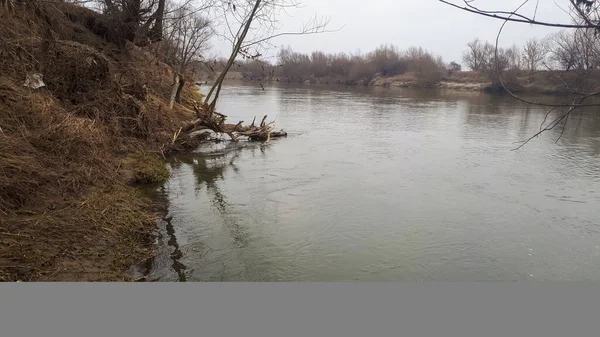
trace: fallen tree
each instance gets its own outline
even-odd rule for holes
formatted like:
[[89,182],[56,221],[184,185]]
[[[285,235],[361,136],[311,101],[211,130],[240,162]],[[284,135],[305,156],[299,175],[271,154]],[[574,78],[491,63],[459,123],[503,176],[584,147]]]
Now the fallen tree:
[[251,141],[263,141],[265,144],[269,142],[271,138],[286,137],[287,133],[283,130],[275,131],[274,122],[266,122],[267,114],[262,119],[260,124],[256,125],[256,116],[250,125],[243,125],[243,120],[236,124],[226,123],[227,116],[217,112],[210,106],[206,103],[199,104],[193,101],[192,105],[195,111],[195,119],[179,129],[174,135],[172,145],[186,146],[193,146],[190,144],[195,144],[194,139],[205,140],[207,135],[204,133],[197,134],[196,131],[209,130],[218,134],[225,134],[229,136],[232,141],[236,142],[241,138],[246,138]]
[[[232,43],[232,51],[224,68],[210,89],[202,103],[192,102],[195,113],[195,119],[181,128],[174,134],[171,146],[176,148],[182,145],[192,146],[198,142],[193,141],[196,131],[208,129],[218,134],[227,134],[233,142],[237,142],[240,137],[245,137],[249,140],[269,142],[271,138],[288,136],[285,131],[274,131],[275,127],[273,122],[266,123],[266,114],[259,125],[255,125],[256,117],[250,126],[244,126],[242,121],[236,124],[225,124],[227,116],[217,112],[215,108],[223,83],[228,72],[234,63],[237,57],[241,55],[245,59],[258,59],[261,55],[257,47],[277,36],[288,35],[303,35],[320,33],[324,32],[328,22],[315,19],[307,24],[301,32],[283,33],[274,33],[277,29],[277,14],[286,8],[296,7],[300,4],[294,0],[283,0],[269,1],[256,0],[235,4],[228,2],[224,8],[223,17],[232,36],[227,37]],[[259,23],[263,28],[268,27],[265,32],[266,36],[256,35],[246,39],[254,21]],[[239,22],[239,27],[231,27],[232,22]],[[203,139],[204,135],[195,139]],[[253,52],[250,48],[256,48]],[[227,16],[231,16],[228,21]]]

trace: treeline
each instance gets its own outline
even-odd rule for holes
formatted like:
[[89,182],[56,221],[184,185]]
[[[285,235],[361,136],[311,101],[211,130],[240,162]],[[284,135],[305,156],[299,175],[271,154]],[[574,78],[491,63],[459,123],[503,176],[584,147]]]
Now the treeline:
[[531,81],[532,77],[540,81],[540,76],[535,77],[535,73],[543,73],[554,78],[555,82],[560,82],[566,91],[577,89],[592,88],[598,85],[595,80],[597,76],[596,70],[600,69],[600,41],[597,36],[597,32],[591,29],[574,29],[569,31],[564,30],[541,39],[530,38],[523,47],[498,48],[497,51],[494,44],[476,39],[468,43],[463,59],[464,64],[474,71],[485,73],[495,89],[502,88],[502,83],[514,90],[521,89],[524,82]]
[[523,47],[498,48],[497,54],[494,44],[476,39],[467,44],[467,50],[463,56],[464,63],[471,69],[475,71],[489,72],[497,66],[501,71],[508,70],[525,70],[529,71],[544,70],[562,70],[566,71],[575,70],[580,71],[600,69],[600,41],[595,31],[586,29],[577,29],[569,31],[563,31],[550,35],[543,39],[530,38]]
[[[356,85],[357,84],[368,85],[371,80],[378,76],[388,77],[410,73],[416,78],[417,85],[428,87],[433,86],[450,70],[460,70],[460,65],[454,63],[450,66],[446,65],[440,56],[435,55],[419,47],[413,47],[403,51],[394,46],[388,45],[382,45],[371,52],[364,54],[348,54],[344,53],[330,54],[318,51],[307,54],[296,52],[289,47],[281,49],[278,53],[276,64],[260,60],[242,60],[237,62],[233,69],[239,72],[244,79],[271,79],[284,82],[309,82],[314,83]],[[206,64],[201,68],[216,72],[222,67],[223,61],[213,61]]]
[[435,55],[419,47],[414,47],[404,51],[398,50],[395,46],[383,45],[364,55],[351,55],[343,53],[329,54],[317,51],[310,54],[311,55],[295,52],[288,47],[279,51],[278,58],[280,69],[280,75],[287,80],[296,81],[315,81],[319,82],[328,81],[344,82],[350,84],[368,84],[375,76],[382,76],[386,77],[400,75],[407,73],[414,73],[419,84],[425,86],[431,86],[438,82],[444,74],[445,65],[441,57]]
[[[502,90],[502,83],[513,90],[519,90],[532,83],[549,87],[567,84],[572,88],[592,87],[596,86],[597,71],[600,67],[600,40],[592,30],[574,29],[553,34],[541,39],[534,38],[527,40],[523,46],[514,45],[496,50],[495,45],[489,42],[475,39],[467,44],[462,60],[463,65],[471,71],[467,72],[462,71],[462,66],[456,62],[446,63],[441,57],[416,46],[403,51],[392,45],[383,45],[368,53],[362,54],[349,54],[343,53],[329,54],[318,51],[308,54],[296,52],[289,47],[280,50],[274,62],[255,59],[243,59],[236,62],[233,70],[237,72],[241,79],[256,80],[271,80],[285,82],[301,82],[353,85],[359,84],[368,85],[373,79],[395,77],[399,81],[411,81],[415,86],[434,87],[441,81],[472,82],[491,83],[490,89]],[[204,65],[202,72],[215,72],[222,68],[219,61],[212,61]],[[545,72],[545,77],[538,75]]]

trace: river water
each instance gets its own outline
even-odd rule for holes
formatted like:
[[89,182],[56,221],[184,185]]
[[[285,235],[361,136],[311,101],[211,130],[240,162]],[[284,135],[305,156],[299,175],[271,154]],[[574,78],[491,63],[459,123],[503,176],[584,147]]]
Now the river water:
[[549,131],[517,151],[512,151],[521,141],[538,131],[547,109],[527,106],[507,97],[494,97],[478,93],[375,88],[293,87],[231,85],[223,89],[218,109],[233,122],[266,115],[290,134],[267,145],[246,142],[210,144],[171,160],[172,180],[156,191],[155,200],[169,210],[159,227],[158,255],[136,269],[150,281],[507,281],[530,280],[600,280],[600,114],[585,111],[573,116],[558,143],[559,129]]

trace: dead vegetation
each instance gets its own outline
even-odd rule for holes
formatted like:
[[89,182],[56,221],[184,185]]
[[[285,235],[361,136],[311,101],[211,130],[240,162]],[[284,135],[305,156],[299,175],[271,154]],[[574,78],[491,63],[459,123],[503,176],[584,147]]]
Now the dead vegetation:
[[195,133],[196,131],[209,130],[218,134],[226,134],[232,141],[237,142],[241,137],[245,137],[253,141],[261,141],[265,143],[269,142],[271,138],[286,137],[287,133],[283,130],[279,131],[274,131],[274,122],[266,123],[267,115],[262,118],[260,124],[256,124],[256,118],[247,126],[243,125],[244,120],[234,124],[225,123],[227,116],[217,112],[207,103],[202,103],[192,102],[195,112],[195,119],[182,127],[178,131],[174,136],[173,143],[173,149],[195,147],[198,141],[194,139],[207,140],[207,133]]
[[[155,223],[147,211],[148,200],[129,184],[166,180],[169,172],[158,158],[184,121],[192,119],[194,112],[180,105],[171,110],[166,108],[172,74],[170,68],[139,47],[129,44],[122,49],[104,39],[98,14],[79,7],[58,2],[34,2],[16,6],[14,13],[4,13],[0,25],[0,281],[85,280],[92,281],[125,280],[124,271],[133,263],[145,255]],[[34,90],[24,86],[26,76],[41,73],[45,86]],[[186,87],[184,96],[194,96],[192,88]]]

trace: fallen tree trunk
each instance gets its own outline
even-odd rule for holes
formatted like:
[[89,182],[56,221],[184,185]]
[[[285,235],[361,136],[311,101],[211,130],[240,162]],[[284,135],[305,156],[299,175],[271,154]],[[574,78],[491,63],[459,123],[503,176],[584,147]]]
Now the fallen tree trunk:
[[230,137],[232,141],[237,142],[240,137],[245,137],[251,141],[263,141],[265,144],[269,142],[271,138],[286,137],[287,133],[283,130],[279,131],[274,131],[274,122],[266,122],[267,115],[264,116],[261,122],[258,126],[254,125],[256,118],[253,120],[252,124],[248,126],[244,126],[242,120],[236,124],[225,123],[227,116],[223,114],[216,112],[213,107],[205,103],[201,105],[194,103],[193,106],[197,118],[184,126],[173,136],[173,146],[178,142],[188,142],[191,133],[201,130],[210,130],[218,134],[226,134]]

